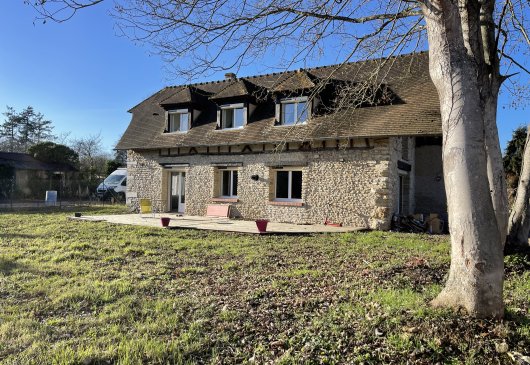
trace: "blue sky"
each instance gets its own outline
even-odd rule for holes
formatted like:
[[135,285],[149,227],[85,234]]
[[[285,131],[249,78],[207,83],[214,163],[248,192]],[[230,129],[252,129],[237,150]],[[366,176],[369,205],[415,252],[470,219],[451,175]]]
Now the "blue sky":
[[5,111],[6,104],[20,110],[30,104],[54,123],[56,134],[71,132],[71,138],[101,133],[105,148],[110,150],[126,128],[130,120],[130,115],[127,110],[168,83],[160,59],[148,55],[148,50],[136,46],[127,39],[115,36],[112,19],[103,7],[98,7],[81,12],[69,21],[64,23],[33,24],[35,13],[20,0],[9,0],[0,2],[0,111]]
[[[158,56],[149,55],[149,48],[136,45],[128,39],[116,36],[114,21],[108,14],[108,10],[102,6],[86,9],[65,23],[33,24],[36,13],[29,7],[24,5],[22,0],[5,0],[0,2],[0,112],[4,112],[7,105],[19,110],[30,105],[54,122],[55,134],[70,133],[71,138],[101,133],[105,149],[110,151],[126,128],[130,120],[128,109],[166,85],[178,84],[184,80],[171,79],[172,75],[164,68],[164,64]],[[498,119],[500,139],[503,147],[516,126],[530,123],[529,108],[514,109],[510,107],[510,98],[505,92],[500,99]],[[256,64],[239,71],[239,75],[249,75],[265,71],[264,64],[275,66],[271,60],[265,60],[263,64]],[[222,78],[222,75],[213,75],[209,79]],[[335,59],[329,56],[329,63],[336,63]],[[326,57],[318,62],[325,62]],[[199,78],[196,82],[205,81]]]

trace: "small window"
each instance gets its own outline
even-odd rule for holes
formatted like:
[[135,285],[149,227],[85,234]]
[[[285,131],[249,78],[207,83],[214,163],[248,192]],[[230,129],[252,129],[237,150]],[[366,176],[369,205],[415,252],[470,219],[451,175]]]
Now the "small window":
[[242,104],[233,105],[225,106],[221,107],[221,129],[231,129],[242,128],[245,123],[245,109]]
[[293,125],[306,123],[308,119],[308,113],[309,103],[306,97],[298,98],[285,99],[281,101],[281,117],[280,117],[282,125]]
[[275,199],[281,201],[300,201],[302,198],[302,171],[292,170],[294,171],[276,171],[276,184]]
[[232,198],[237,197],[238,174],[238,170],[221,170],[221,197],[228,197]]
[[190,120],[189,113],[187,109],[180,109],[182,110],[170,111],[168,114],[168,132],[187,132],[189,129]]

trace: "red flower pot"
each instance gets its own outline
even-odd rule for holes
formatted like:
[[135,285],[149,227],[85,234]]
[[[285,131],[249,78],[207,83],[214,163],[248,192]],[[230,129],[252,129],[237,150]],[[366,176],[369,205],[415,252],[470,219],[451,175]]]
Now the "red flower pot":
[[170,222],[170,218],[168,217],[162,217],[160,218],[161,224],[164,227],[168,227]]
[[264,219],[259,219],[255,221],[256,224],[259,232],[261,233],[265,233],[267,228],[268,220]]

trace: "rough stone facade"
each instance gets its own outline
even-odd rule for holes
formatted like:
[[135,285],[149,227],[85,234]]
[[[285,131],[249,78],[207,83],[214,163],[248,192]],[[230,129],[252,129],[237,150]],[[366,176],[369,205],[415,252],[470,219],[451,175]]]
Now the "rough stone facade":
[[[180,156],[164,156],[157,150],[128,150],[128,176],[127,197],[129,205],[136,206],[139,198],[150,198],[159,211],[169,211],[169,179],[171,171],[186,171],[186,215],[205,215],[208,204],[231,204],[231,216],[247,219],[265,218],[275,222],[288,222],[302,224],[322,223],[326,220],[346,225],[374,229],[388,229],[393,213],[409,214],[414,213],[445,213],[445,193],[441,176],[441,146],[423,142],[417,147],[415,137],[393,137],[370,140],[370,148],[349,148],[345,147],[327,148],[303,152],[299,151],[278,152],[271,150],[260,153],[228,153],[228,148],[219,154],[199,154]],[[302,202],[277,202],[274,198],[276,173],[280,170],[302,170]],[[238,199],[220,198],[221,174],[224,168],[238,169]],[[257,176],[257,181],[251,178]]]
[[[205,215],[208,204],[230,204],[232,215],[246,219],[266,218],[273,222],[288,222],[302,224],[322,223],[326,220],[346,225],[374,229],[388,229],[392,214],[396,211],[397,177],[397,160],[400,154],[398,138],[370,139],[369,148],[342,148],[337,144],[336,148],[325,148],[309,151],[268,152],[245,154],[198,154],[183,156],[162,156],[159,150],[128,150],[128,178],[127,195],[128,203],[134,206],[140,198],[150,198],[161,211],[168,211],[169,191],[169,177],[171,171],[186,171],[186,215]],[[280,169],[302,170],[302,202],[274,202],[276,172]],[[237,165],[238,175],[238,201],[224,201],[218,198],[220,194],[220,168],[224,166]],[[252,179],[253,174],[259,177],[257,181]]]

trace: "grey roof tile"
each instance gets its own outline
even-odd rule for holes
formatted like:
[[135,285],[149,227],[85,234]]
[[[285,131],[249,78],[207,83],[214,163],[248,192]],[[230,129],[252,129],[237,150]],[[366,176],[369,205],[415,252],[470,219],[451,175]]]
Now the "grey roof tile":
[[[392,105],[365,107],[339,111],[326,115],[312,117],[306,124],[289,127],[283,126],[275,126],[273,107],[259,104],[249,123],[243,129],[231,130],[216,130],[215,111],[208,118],[193,126],[186,134],[164,133],[165,125],[164,109],[159,103],[175,94],[175,88],[165,88],[131,109],[133,114],[131,122],[118,144],[117,149],[145,149],[168,148],[182,146],[206,146],[304,141],[319,139],[330,139],[342,137],[377,137],[407,135],[412,136],[441,135],[441,123],[438,94],[429,76],[427,53],[417,53],[393,58],[387,61],[375,60],[314,68],[303,71],[295,71],[242,78],[246,89],[249,82],[258,88],[272,90],[278,86],[284,85],[285,89],[298,85],[309,85],[307,78],[313,83],[317,80],[328,80],[356,82],[368,81],[385,83],[401,101]],[[191,85],[205,94],[220,95],[227,97],[240,96],[245,92],[241,84],[235,85],[231,80]]]

